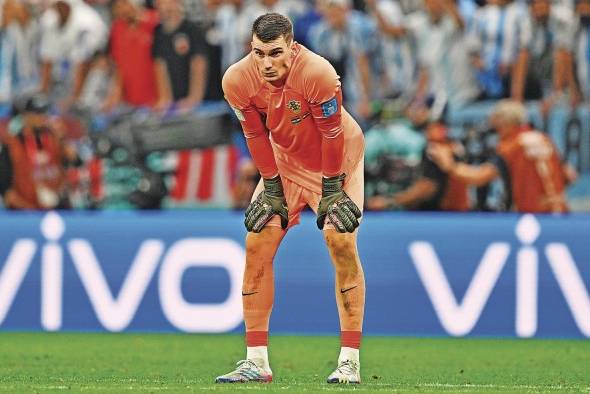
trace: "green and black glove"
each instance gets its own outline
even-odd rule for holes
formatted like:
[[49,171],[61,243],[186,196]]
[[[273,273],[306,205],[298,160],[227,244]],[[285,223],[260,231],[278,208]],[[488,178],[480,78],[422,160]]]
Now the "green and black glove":
[[246,229],[250,232],[259,233],[268,221],[276,214],[280,216],[282,229],[286,229],[288,224],[288,209],[281,181],[279,174],[275,177],[270,179],[263,179],[264,189],[253,202],[251,202],[245,213],[245,222]]
[[322,179],[322,196],[317,213],[317,225],[319,229],[323,229],[326,217],[339,233],[347,232],[352,233],[359,225],[358,219],[362,216],[360,209],[349,197],[343,190],[343,184],[345,177],[345,173],[338,176]]

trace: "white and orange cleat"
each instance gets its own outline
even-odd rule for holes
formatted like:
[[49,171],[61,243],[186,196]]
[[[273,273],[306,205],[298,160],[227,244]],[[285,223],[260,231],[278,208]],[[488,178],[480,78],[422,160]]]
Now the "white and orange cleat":
[[255,382],[268,383],[272,382],[272,372],[261,367],[258,365],[263,365],[263,360],[251,359],[246,360],[242,360],[237,363],[237,368],[233,371],[216,378],[215,383],[242,383]]

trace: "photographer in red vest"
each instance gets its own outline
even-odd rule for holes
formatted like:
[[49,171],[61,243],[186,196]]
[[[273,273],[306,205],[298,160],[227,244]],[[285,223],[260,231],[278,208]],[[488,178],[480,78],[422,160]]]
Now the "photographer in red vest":
[[21,109],[21,114],[14,118],[11,123],[11,132],[2,138],[2,149],[0,149],[0,192],[5,206],[10,209],[27,209],[40,210],[69,208],[66,186],[66,164],[71,161],[79,161],[75,152],[65,144],[62,137],[57,135],[51,128],[47,112],[49,108],[49,103],[43,96],[37,95],[27,99]]

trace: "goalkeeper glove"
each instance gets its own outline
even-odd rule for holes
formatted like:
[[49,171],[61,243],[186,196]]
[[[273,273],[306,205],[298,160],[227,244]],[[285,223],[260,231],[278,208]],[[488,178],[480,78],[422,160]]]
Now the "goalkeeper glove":
[[337,231],[341,233],[347,232],[352,233],[359,225],[358,219],[362,216],[360,209],[356,205],[343,190],[343,184],[345,177],[345,173],[338,176],[322,179],[322,196],[317,213],[317,225],[319,229],[323,229],[326,217],[330,223],[332,223]]
[[282,229],[286,229],[288,222],[288,209],[280,177],[278,174],[276,177],[269,179],[263,179],[264,189],[253,202],[251,202],[245,213],[245,222],[246,229],[250,232],[259,233],[267,222],[276,214],[280,215]]

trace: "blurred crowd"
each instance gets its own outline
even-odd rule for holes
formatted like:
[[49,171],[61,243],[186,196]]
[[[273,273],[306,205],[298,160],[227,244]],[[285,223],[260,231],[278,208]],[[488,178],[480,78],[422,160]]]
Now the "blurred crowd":
[[[145,0],[0,0],[0,102],[11,108],[5,115],[7,125],[0,134],[0,188],[6,208],[68,208],[67,168],[97,165],[93,158],[80,155],[69,143],[58,117],[76,110],[105,117],[127,108],[145,108],[153,114],[188,114],[210,102],[222,101],[221,78],[227,68],[248,53],[253,20],[265,12],[279,12],[293,19],[296,40],[329,60],[342,78],[345,105],[367,132],[367,209],[469,210],[478,209],[566,212],[565,186],[577,178],[573,170],[561,162],[552,141],[528,125],[522,101],[536,100],[545,115],[557,104],[576,107],[590,99],[590,0]],[[484,100],[498,100],[489,122],[493,141],[484,153],[472,158],[461,139],[448,137],[447,113]],[[233,207],[244,207],[258,176],[245,151],[229,171]],[[501,192],[494,192],[496,179],[502,179]],[[477,138],[487,139],[487,127]]]

